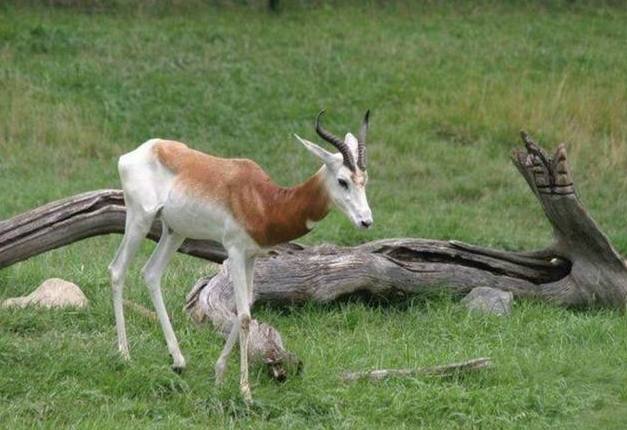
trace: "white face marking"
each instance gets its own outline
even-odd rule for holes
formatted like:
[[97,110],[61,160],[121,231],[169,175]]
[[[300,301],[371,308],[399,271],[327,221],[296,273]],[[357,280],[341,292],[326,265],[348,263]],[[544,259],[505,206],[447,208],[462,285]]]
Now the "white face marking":
[[[360,171],[353,172],[343,164],[343,158],[341,154],[337,153],[332,153],[311,142],[296,136],[303,145],[312,153],[322,160],[324,164],[325,185],[334,204],[359,228],[369,228],[373,222],[371,209],[368,204],[365,190],[367,177],[365,173]],[[352,134],[348,133],[345,139],[348,146],[356,148],[356,139]]]
[[318,223],[309,219],[307,219],[306,222],[306,228],[309,230],[313,230],[314,228],[317,224]]
[[359,228],[369,228],[373,223],[372,213],[367,200],[366,191],[366,182],[367,178],[365,173],[359,171],[353,172],[343,164],[341,155],[339,155],[339,162],[332,167],[327,166],[326,183],[332,200],[337,207]]

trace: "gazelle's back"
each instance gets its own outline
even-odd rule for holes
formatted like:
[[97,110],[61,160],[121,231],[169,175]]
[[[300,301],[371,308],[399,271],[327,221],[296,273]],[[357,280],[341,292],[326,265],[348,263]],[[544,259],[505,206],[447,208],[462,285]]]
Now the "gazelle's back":
[[[161,217],[171,229],[188,238],[223,241],[226,229],[246,231],[250,219],[257,219],[263,216],[265,202],[263,195],[274,187],[268,175],[253,161],[242,159],[228,159],[212,156],[192,149],[180,142],[158,139],[152,139],[120,158],[119,167],[120,175],[127,205],[141,208],[141,212],[155,214],[161,209]],[[247,201],[248,215],[242,219],[240,209],[242,201]]]
[[153,146],[153,151],[160,163],[176,175],[175,187],[207,200],[226,202],[247,187],[257,187],[272,183],[269,177],[254,161],[243,159],[229,159],[216,157],[190,148],[180,142],[165,140],[160,140]]

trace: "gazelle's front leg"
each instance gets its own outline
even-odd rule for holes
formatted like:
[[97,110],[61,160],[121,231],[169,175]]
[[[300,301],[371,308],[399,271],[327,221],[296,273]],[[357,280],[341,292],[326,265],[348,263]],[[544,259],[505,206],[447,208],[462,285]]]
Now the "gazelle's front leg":
[[248,289],[248,283],[246,273],[246,268],[251,257],[247,257],[244,251],[237,249],[229,249],[228,251],[236,305],[239,330],[240,352],[240,390],[246,402],[251,402],[252,399],[248,375],[248,341],[250,321],[251,320]]
[[[214,367],[215,373],[215,379],[216,385],[222,384],[224,380],[224,376],[226,369],[228,358],[237,339],[239,334],[240,321],[238,315],[236,315],[232,322],[232,325],[228,336],[222,351]],[[252,306],[253,298],[252,288],[253,278],[254,257],[245,258],[245,270],[247,289],[246,287],[246,292],[249,308]],[[230,272],[232,273],[233,269],[231,268]]]
[[254,299],[253,285],[255,256],[247,259],[246,262],[246,272],[247,290],[247,294],[249,307],[252,307]]

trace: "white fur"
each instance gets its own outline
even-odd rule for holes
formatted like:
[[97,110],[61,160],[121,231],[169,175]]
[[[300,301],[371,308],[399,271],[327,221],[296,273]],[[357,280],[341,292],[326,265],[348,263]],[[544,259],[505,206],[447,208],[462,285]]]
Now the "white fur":
[[[294,135],[307,149],[325,164],[324,179],[326,187],[334,204],[359,228],[364,228],[364,222],[369,227],[372,223],[372,213],[367,200],[366,194],[365,185],[355,184],[352,180],[353,172],[343,164],[343,156],[338,153],[332,153],[313,143],[296,135]],[[350,132],[346,136],[346,142],[348,146],[353,145],[356,154],[357,148],[357,140]],[[349,185],[348,190],[339,185],[339,179],[346,181]]]
[[[250,307],[253,297],[253,270],[255,257],[263,251],[221,202],[203,199],[175,186],[176,175],[162,165],[152,149],[159,139],[151,139],[133,151],[120,157],[118,165],[127,211],[124,237],[114,259],[109,267],[113,291],[113,301],[119,350],[124,358],[130,358],[123,309],[123,289],[127,270],[142,241],[159,215],[162,221],[162,236],[155,250],[143,269],[143,274],[159,319],[175,368],[185,368],[185,360],[181,352],[164,304],[161,292],[161,279],[170,259],[186,238],[215,240],[222,243],[228,254],[227,262],[233,283],[237,315],[222,352],[215,366],[216,383],[222,382],[227,360],[239,333],[240,355],[240,389],[246,401],[252,400],[248,378],[248,338],[250,318]],[[324,162],[322,169],[325,186],[333,202],[360,228],[369,226],[372,222],[372,214],[367,201],[364,184],[355,184],[352,179],[352,173],[343,163],[342,155],[329,152],[315,144],[296,136],[307,149]],[[357,156],[357,141],[350,132],[345,138],[350,150]],[[338,178],[351,183],[347,190],[338,184]],[[312,229],[316,223],[306,220],[307,229]]]
[[127,269],[156,217],[160,214],[163,226],[161,239],[151,257],[142,270],[172,358],[174,368],[185,368],[185,360],[181,352],[164,304],[161,292],[161,278],[170,259],[186,238],[215,240],[221,242],[227,250],[234,286],[238,320],[233,325],[233,330],[216,365],[216,382],[222,381],[227,357],[233,346],[235,335],[239,333],[241,356],[240,389],[248,402],[251,398],[248,376],[248,326],[250,319],[250,305],[252,301],[252,276],[255,257],[261,250],[240,224],[220,202],[202,200],[174,187],[175,175],[159,162],[152,148],[159,140],[153,139],[146,142],[133,151],[120,157],[118,166],[127,209],[125,234],[117,253],[109,268],[112,280],[114,309],[119,349],[124,358],[130,358],[123,311],[123,290]]

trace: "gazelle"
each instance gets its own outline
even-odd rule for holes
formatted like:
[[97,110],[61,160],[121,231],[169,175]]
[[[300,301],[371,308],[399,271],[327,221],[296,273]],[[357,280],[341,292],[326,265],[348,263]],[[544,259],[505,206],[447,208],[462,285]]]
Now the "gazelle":
[[173,255],[186,238],[215,240],[222,243],[227,252],[233,284],[237,315],[223,350],[215,366],[217,383],[222,382],[228,356],[239,333],[240,357],[240,388],[246,402],[252,400],[248,379],[247,351],[251,304],[253,296],[253,268],[255,257],[274,245],[295,239],[309,232],[315,223],[323,219],[334,203],[358,228],[369,228],[373,221],[365,191],[367,182],[365,145],[369,113],[365,115],[358,139],[348,132],[343,141],[320,126],[321,111],[316,118],[315,128],[318,135],[341,151],[332,153],[309,141],[294,135],[306,148],[324,163],[316,174],[300,185],[290,188],[278,187],[255,162],[245,159],[223,159],[196,151],[179,142],[159,139],[148,140],[136,149],[120,157],[118,165],[127,211],[124,237],[115,257],[109,267],[113,292],[113,300],[119,351],[125,359],[130,359],[123,312],[123,290],[127,269],[156,217],[161,217],[162,233],[159,243],[142,271],[167,342],[175,370],[183,370],[185,363],[163,301],[160,284],[165,268]]

